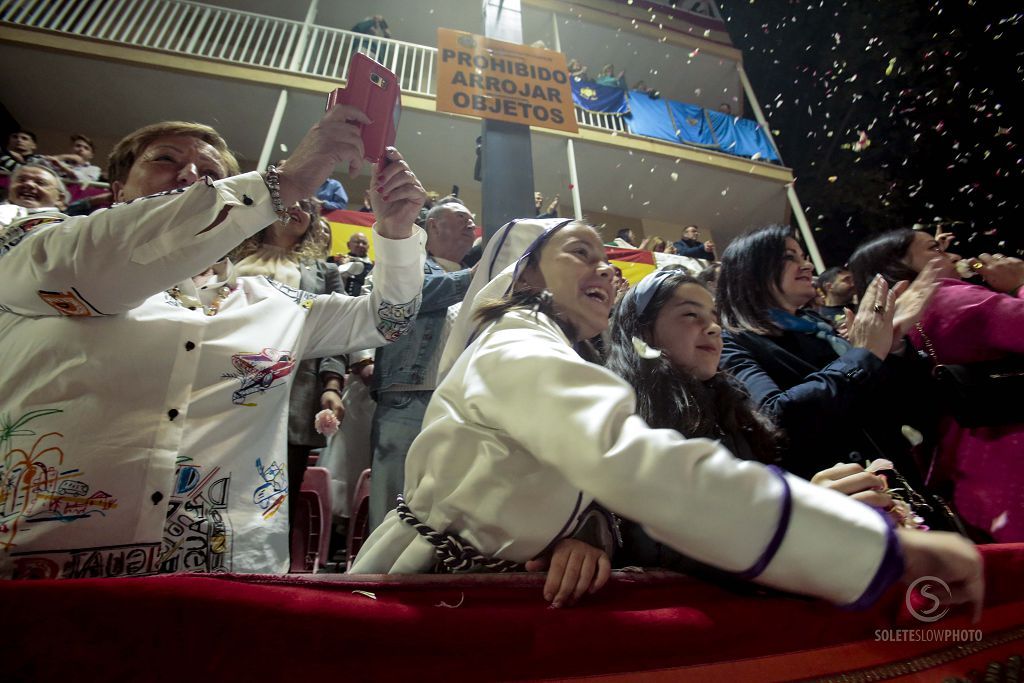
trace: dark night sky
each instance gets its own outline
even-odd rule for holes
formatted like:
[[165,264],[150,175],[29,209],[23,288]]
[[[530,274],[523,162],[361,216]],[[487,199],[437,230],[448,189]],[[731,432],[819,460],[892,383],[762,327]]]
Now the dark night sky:
[[920,224],[951,226],[959,239],[950,250],[969,256],[986,250],[1020,255],[1024,244],[1018,223],[1024,198],[1024,154],[1020,100],[1024,61],[1024,6],[990,0],[848,0],[719,0],[734,44],[744,52],[744,64],[787,165],[793,167],[800,197],[828,266],[843,262],[862,238],[877,231]]

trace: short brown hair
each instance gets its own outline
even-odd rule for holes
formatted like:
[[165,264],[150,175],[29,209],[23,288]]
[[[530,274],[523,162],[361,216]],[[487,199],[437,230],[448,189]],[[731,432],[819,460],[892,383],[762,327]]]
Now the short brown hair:
[[95,146],[92,140],[88,137],[84,135],[80,134],[73,134],[69,140],[73,143],[80,140],[84,142],[91,148],[95,151]]
[[237,160],[219,133],[211,127],[199,123],[178,121],[164,121],[138,129],[120,140],[115,146],[108,159],[108,176],[111,181],[125,182],[136,159],[153,141],[160,137],[182,135],[196,137],[214,147],[220,155],[228,176],[238,175],[240,171]]

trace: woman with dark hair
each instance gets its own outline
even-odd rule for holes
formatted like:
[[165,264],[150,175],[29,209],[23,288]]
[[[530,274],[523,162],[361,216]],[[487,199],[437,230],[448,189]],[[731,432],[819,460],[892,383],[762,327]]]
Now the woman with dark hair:
[[937,260],[939,267],[938,278],[958,278],[952,263],[945,255],[938,242],[927,234],[908,229],[900,229],[881,234],[860,245],[852,255],[849,263],[856,291],[860,293],[864,291],[876,275],[881,275],[891,285],[903,280],[912,280],[919,273],[906,262],[909,249],[920,239],[920,251]]
[[625,248],[636,248],[637,240],[631,228],[623,228],[617,231],[615,240],[611,244]]
[[804,307],[815,298],[812,267],[788,227],[768,226],[752,231],[732,242],[723,255],[718,288],[718,304],[725,330],[721,368],[729,371],[748,389],[755,404],[788,434],[788,442],[780,461],[786,469],[806,477],[836,462],[852,462],[886,457],[913,483],[920,484],[903,425],[927,432],[933,420],[926,410],[916,413],[914,408],[924,408],[918,394],[922,382],[929,380],[927,370],[913,354],[904,354],[904,333],[917,321],[934,288],[935,266],[926,266],[911,287],[904,281],[891,288],[882,278],[875,278],[864,292],[859,314],[849,323],[847,338],[838,337],[830,324]]
[[[772,464],[777,462],[782,433],[765,417],[755,411],[744,388],[726,372],[717,370],[722,348],[721,331],[711,293],[703,283],[683,270],[664,269],[647,276],[625,295],[613,313],[607,367],[628,382],[637,394],[637,412],[651,427],[673,429],[689,437],[718,439],[738,458]],[[811,481],[843,493],[881,510],[892,510],[895,521],[909,519],[909,511],[902,503],[898,508],[886,492],[886,480],[856,464],[846,463],[818,472]],[[615,558],[618,564],[662,567],[703,573],[703,567],[650,538],[638,525],[625,520],[622,529],[623,549]]]
[[[936,364],[964,364],[1022,357],[1024,353],[1024,301],[1020,299],[1024,282],[1024,261],[984,254],[971,263],[992,289],[959,280],[953,263],[930,234],[904,229],[882,234],[859,246],[849,262],[859,292],[878,273],[888,281],[913,277],[933,258],[939,265],[939,288],[920,322],[908,333],[911,344]],[[1019,458],[1024,450],[1024,413],[1016,423],[965,428],[949,415],[941,420],[938,447],[929,472],[929,485],[951,492],[953,504],[976,537],[1004,542],[1024,542],[1024,469]]]
[[[717,440],[685,437],[673,429],[653,429],[635,414],[635,392],[616,375],[582,357],[575,347],[606,328],[613,297],[610,267],[597,231],[577,221],[525,221],[512,223],[491,238],[447,344],[462,351],[436,389],[407,459],[404,498],[367,540],[353,567],[353,572],[422,573],[434,571],[511,570],[543,557],[588,521],[594,502],[639,522],[655,538],[703,562],[774,587],[817,595],[842,603],[868,604],[899,576],[919,576],[926,567],[961,585],[953,590],[954,600],[977,601],[982,579],[975,549],[954,535],[893,529],[871,509],[785,473],[734,458]],[[588,554],[555,583],[561,565],[553,561],[545,597],[557,600],[568,584],[573,598],[597,589],[608,571]],[[513,264],[494,274],[495,255],[518,233],[525,233],[529,244]]]
[[697,280],[707,287],[714,296],[717,290],[721,267],[721,262],[715,261],[706,266],[697,276]]

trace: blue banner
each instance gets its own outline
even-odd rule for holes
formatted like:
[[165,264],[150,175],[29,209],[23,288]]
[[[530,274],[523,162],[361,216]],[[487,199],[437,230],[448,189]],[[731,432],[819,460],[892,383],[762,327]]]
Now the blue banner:
[[634,90],[630,94],[630,113],[628,121],[628,126],[631,133],[673,142],[679,142],[679,138],[676,133],[676,128],[673,123],[665,100],[653,98],[644,93]]
[[756,122],[748,119],[744,119],[720,112],[705,110],[714,138],[715,142],[722,151],[739,156],[768,161],[778,161],[778,157],[764,132]]
[[715,142],[721,151],[738,155],[736,149],[738,144],[734,122],[737,117],[731,115],[716,111],[705,110],[706,116],[709,122]]
[[778,163],[779,159],[767,135],[763,129],[756,121],[742,118],[735,121],[737,144],[737,149],[736,153],[746,157]]
[[615,87],[600,85],[594,82],[581,80],[574,77],[570,79],[574,104],[582,109],[593,112],[623,115],[629,113],[630,109],[625,90]]
[[667,104],[680,141],[687,144],[709,147],[715,147],[715,142],[710,127],[705,117],[703,108],[696,105],[683,103],[669,100]]

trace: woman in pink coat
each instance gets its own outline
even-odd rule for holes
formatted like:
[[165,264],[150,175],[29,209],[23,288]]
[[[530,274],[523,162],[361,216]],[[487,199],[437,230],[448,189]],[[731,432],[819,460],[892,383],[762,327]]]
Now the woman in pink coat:
[[[937,364],[968,364],[1024,356],[1024,260],[984,254],[970,263],[990,287],[960,281],[953,264],[933,237],[920,231],[898,230],[878,236],[858,248],[849,263],[860,292],[877,272],[891,281],[912,279],[927,262],[939,256],[942,268],[940,285],[918,327],[910,331],[910,343]],[[952,490],[952,501],[958,513],[979,539],[989,539],[999,542],[1024,542],[1024,409],[1019,420],[1012,424],[965,428],[949,415],[942,419],[937,450],[929,475],[929,485]]]

